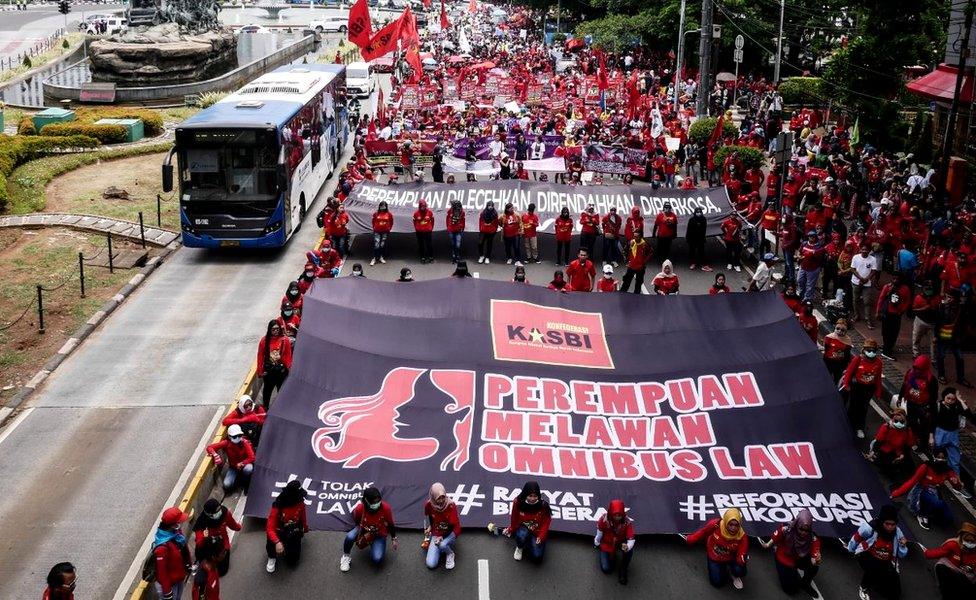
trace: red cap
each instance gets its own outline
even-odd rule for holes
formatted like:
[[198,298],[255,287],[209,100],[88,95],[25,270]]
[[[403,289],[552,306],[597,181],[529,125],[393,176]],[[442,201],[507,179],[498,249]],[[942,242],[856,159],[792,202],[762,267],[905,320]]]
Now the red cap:
[[165,526],[172,526],[184,522],[188,519],[189,515],[184,512],[177,507],[174,506],[166,509],[162,514],[161,519],[161,524]]

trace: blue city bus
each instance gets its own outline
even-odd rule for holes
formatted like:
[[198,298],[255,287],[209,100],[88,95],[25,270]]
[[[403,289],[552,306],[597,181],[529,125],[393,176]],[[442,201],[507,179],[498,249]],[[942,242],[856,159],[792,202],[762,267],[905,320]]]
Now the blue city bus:
[[174,189],[172,158],[176,155],[182,239],[184,246],[209,248],[226,247],[266,248],[282,246],[300,225],[321,188],[336,169],[349,137],[344,65],[309,64],[283,66],[251,82],[232,94],[176,126],[175,144],[163,164],[163,187],[166,192]]

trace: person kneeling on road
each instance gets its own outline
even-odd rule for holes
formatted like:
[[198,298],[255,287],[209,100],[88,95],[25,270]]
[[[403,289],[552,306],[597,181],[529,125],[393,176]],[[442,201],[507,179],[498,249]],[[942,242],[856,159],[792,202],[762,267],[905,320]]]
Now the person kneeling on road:
[[379,565],[383,562],[386,553],[387,537],[389,536],[394,550],[398,549],[397,531],[391,507],[387,502],[383,501],[379,490],[375,487],[369,487],[364,491],[362,499],[354,508],[352,514],[355,525],[347,534],[343,543],[343,554],[340,560],[340,570],[346,572],[350,570],[351,564],[351,557],[350,553],[354,545],[361,549],[370,548],[370,558],[375,565]]
[[628,582],[628,569],[634,553],[635,533],[631,520],[627,517],[625,504],[622,500],[616,499],[610,502],[606,514],[600,517],[597,524],[597,532],[594,538],[594,545],[599,551],[599,560],[601,571],[606,574],[610,574],[613,569],[617,551],[621,553],[618,576],[619,583],[626,586]]
[[257,447],[261,432],[267,416],[265,409],[261,406],[256,404],[250,395],[245,394],[238,400],[236,408],[226,417],[221,421],[223,426],[228,427],[235,425],[239,425],[243,431],[245,438],[251,442],[252,447]]
[[227,430],[227,438],[211,445],[207,446],[206,451],[212,458],[218,468],[225,462],[218,451],[223,450],[226,456],[227,470],[223,479],[223,487],[227,495],[233,492],[240,476],[249,478],[253,470],[255,455],[250,441],[244,437],[243,431],[240,425],[231,425]]
[[529,481],[523,487],[522,491],[512,502],[510,526],[501,533],[507,536],[514,536],[516,546],[513,557],[517,561],[522,560],[523,552],[527,550],[531,562],[539,563],[543,560],[548,531],[551,523],[552,513],[549,503],[542,496],[541,488],[537,482]]
[[961,526],[957,537],[946,540],[940,547],[925,550],[924,556],[929,559],[939,559],[934,568],[943,600],[956,600],[964,598],[973,598],[976,594],[976,525],[966,522]]
[[269,573],[274,573],[278,556],[284,556],[286,565],[293,568],[299,563],[301,555],[301,544],[304,534],[308,532],[305,498],[307,493],[298,480],[292,480],[286,485],[272,505],[266,524],[266,550],[268,558],[265,570]]
[[706,558],[709,581],[713,587],[722,587],[731,579],[734,588],[742,589],[744,585],[742,578],[746,575],[746,564],[748,560],[748,550],[749,542],[742,526],[742,517],[739,509],[731,508],[725,511],[721,519],[711,519],[700,530],[686,537],[687,545],[693,545],[706,539]]
[[445,569],[452,570],[455,565],[455,554],[454,545],[461,532],[461,527],[456,504],[449,498],[442,483],[434,483],[430,489],[429,498],[424,507],[425,531],[424,548],[426,548],[426,565],[428,569],[436,569],[439,563],[441,555],[445,555]]
[[821,542],[812,530],[813,520],[812,513],[804,508],[790,523],[782,524],[768,541],[761,544],[765,548],[775,547],[774,561],[782,590],[789,595],[794,595],[801,589],[815,599],[819,598],[819,593],[812,587],[812,582],[818,571],[822,560],[820,548]]

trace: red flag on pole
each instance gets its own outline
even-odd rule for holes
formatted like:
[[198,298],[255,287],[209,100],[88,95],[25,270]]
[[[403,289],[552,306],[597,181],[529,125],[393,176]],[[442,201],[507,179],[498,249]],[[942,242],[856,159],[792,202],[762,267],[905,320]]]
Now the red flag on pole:
[[402,17],[391,22],[384,27],[372,37],[366,46],[361,47],[361,54],[364,61],[370,61],[386,54],[396,49],[398,40],[400,39],[400,32],[402,24]]
[[709,170],[715,170],[714,159],[714,145],[721,140],[724,127],[725,114],[723,113],[717,120],[716,125],[707,142],[707,166]]
[[447,14],[444,0],[441,0],[440,17],[440,25],[442,30],[445,31],[449,29],[449,23]]
[[368,6],[366,0],[357,0],[350,10],[348,20],[348,40],[361,48],[367,47],[372,37],[372,26]]
[[602,92],[609,88],[609,84],[605,56],[602,51],[597,51],[597,54],[599,63],[597,77],[598,86],[600,91]]
[[432,4],[431,0],[423,0],[423,5],[426,9],[430,9]]
[[635,69],[627,83],[628,93],[628,118],[632,120],[634,117],[638,109],[641,95],[638,88],[637,73]]
[[419,53],[419,46],[415,43],[410,45],[405,55],[406,62],[410,65],[413,72],[412,73],[410,81],[413,82],[418,82],[422,73],[422,64]]
[[470,0],[468,9],[470,13],[476,13],[477,11],[477,1],[475,0]]
[[419,45],[420,40],[415,17],[408,5],[399,20],[402,21],[400,33],[400,38],[402,41],[402,47],[406,47],[413,44]]

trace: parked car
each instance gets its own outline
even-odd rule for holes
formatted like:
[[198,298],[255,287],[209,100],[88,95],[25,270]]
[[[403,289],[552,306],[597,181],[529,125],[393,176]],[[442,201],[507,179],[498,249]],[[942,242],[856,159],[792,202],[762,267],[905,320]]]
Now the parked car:
[[376,82],[371,65],[365,62],[356,62],[346,65],[346,87],[348,95],[361,98],[368,98],[373,92],[376,86]]
[[348,17],[326,17],[321,19],[316,19],[309,22],[308,28],[313,30],[320,34],[324,32],[334,32],[345,33],[348,29]]

